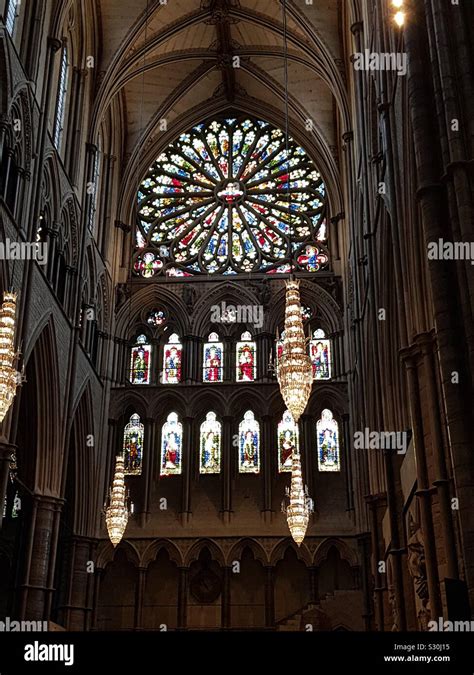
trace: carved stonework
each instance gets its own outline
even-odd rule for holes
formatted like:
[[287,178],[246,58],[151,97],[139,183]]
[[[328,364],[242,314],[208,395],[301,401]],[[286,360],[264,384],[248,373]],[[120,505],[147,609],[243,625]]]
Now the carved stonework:
[[416,597],[417,615],[420,630],[426,630],[430,618],[429,595],[428,587],[423,537],[420,526],[409,513],[409,526],[408,553],[408,570],[413,580]]

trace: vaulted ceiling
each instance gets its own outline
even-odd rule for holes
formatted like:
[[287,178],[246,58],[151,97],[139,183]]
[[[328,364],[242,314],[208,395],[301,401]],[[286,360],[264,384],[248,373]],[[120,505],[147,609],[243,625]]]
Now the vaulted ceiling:
[[[280,0],[158,0],[135,0],[131,4],[119,0],[99,0],[100,49],[100,84],[94,107],[93,129],[97,129],[112,100],[118,96],[123,107],[126,126],[125,154],[134,161],[126,163],[134,167],[138,153],[145,156],[143,166],[150,163],[159,150],[184,130],[212,113],[232,109],[256,114],[283,127],[285,119],[285,101],[283,5]],[[341,12],[339,0],[314,0],[310,5],[304,0],[287,0],[288,76],[290,127],[292,134],[312,152],[328,182],[337,182],[336,135],[345,132],[348,118],[340,31]]]

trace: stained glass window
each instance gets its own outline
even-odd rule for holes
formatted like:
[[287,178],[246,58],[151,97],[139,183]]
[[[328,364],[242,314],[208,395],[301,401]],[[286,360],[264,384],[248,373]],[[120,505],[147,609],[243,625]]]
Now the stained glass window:
[[236,380],[239,382],[250,382],[255,380],[256,376],[256,344],[252,339],[250,332],[244,332],[241,336],[241,341],[236,344]]
[[214,412],[208,412],[205,421],[201,424],[200,431],[200,473],[204,474],[209,473],[211,474],[220,473],[221,465],[221,425]]
[[334,419],[331,411],[327,409],[322,411],[321,418],[317,423],[318,470],[323,471],[330,472],[340,471],[340,460],[339,437],[338,424]]
[[260,427],[257,420],[256,422],[253,411],[247,411],[239,425],[239,473],[259,473],[260,469]]
[[275,365],[278,366],[278,363],[283,353],[284,339],[285,335],[285,331],[282,331],[281,336],[276,340],[275,347]]
[[56,111],[54,129],[54,144],[59,151],[63,133],[63,131],[65,112],[65,106],[68,83],[68,55],[66,46],[64,45],[62,50],[60,67],[58,91],[56,103]]
[[166,321],[166,316],[165,312],[161,310],[155,309],[148,313],[147,318],[147,323],[152,326],[157,327],[163,325]]
[[19,4],[19,0],[9,0],[7,6],[6,23],[6,27],[10,35],[13,36],[15,27],[16,20],[18,15],[17,11]]
[[168,415],[167,420],[162,429],[161,452],[161,464],[160,475],[164,476],[177,474],[181,474],[182,438],[183,433],[182,428],[182,424],[179,422],[177,413],[172,412]]
[[182,366],[182,347],[178,334],[172,334],[164,348],[163,383],[174,384],[181,382]]
[[317,380],[331,379],[330,343],[330,340],[326,339],[324,331],[319,329],[314,331],[313,336],[309,343],[311,360],[313,372],[313,378]]
[[137,475],[141,474],[142,468],[144,433],[144,426],[141,422],[138,414],[133,414],[124,429],[123,447],[124,455],[124,467],[126,475]]
[[302,306],[302,317],[303,321],[307,321],[312,318],[313,314],[313,313],[310,307],[306,306]]
[[329,265],[326,244],[325,187],[320,175],[309,156],[293,139],[289,139],[288,157],[284,132],[265,121],[246,117],[214,120],[200,124],[178,137],[155,161],[139,187],[137,232],[134,271],[146,277],[160,273],[172,276],[204,274],[234,274],[260,270],[268,273],[289,272],[291,258],[296,270],[317,271]]
[[140,335],[136,340],[136,346],[132,347],[131,354],[130,378],[131,384],[149,384],[150,380],[150,366],[151,348],[145,335]]
[[217,333],[213,332],[208,336],[208,342],[204,344],[203,365],[203,382],[223,382],[223,344],[219,341],[219,337]]
[[291,472],[292,466],[292,454],[294,449],[299,450],[299,432],[298,427],[295,423],[293,417],[287,409],[283,415],[281,422],[278,425],[278,442],[279,464],[279,472]]

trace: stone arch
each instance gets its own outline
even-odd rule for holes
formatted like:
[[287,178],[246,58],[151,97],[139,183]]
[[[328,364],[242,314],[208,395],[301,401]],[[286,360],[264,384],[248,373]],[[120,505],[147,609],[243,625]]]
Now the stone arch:
[[201,539],[196,542],[193,545],[186,554],[184,563],[185,567],[189,567],[192,563],[197,561],[202,550],[207,548],[211,556],[211,558],[224,567],[226,564],[225,556],[223,551],[214,540],[207,539]]
[[288,548],[291,548],[296,553],[297,559],[305,563],[307,567],[311,566],[311,554],[304,541],[299,548],[290,536],[279,541],[271,552],[270,555],[270,565],[275,566],[281,559],[282,561]]
[[47,315],[39,325],[30,340],[25,351],[25,362],[27,366],[30,359],[34,354],[35,381],[37,406],[36,471],[34,489],[41,493],[59,496],[61,492],[62,472],[61,434],[60,434],[63,403],[60,388],[61,379],[59,375],[58,357],[54,321],[51,315]]
[[108,563],[113,562],[115,556],[118,551],[124,552],[127,559],[133,566],[138,568],[140,564],[140,556],[138,550],[132,542],[123,539],[115,548],[108,539],[100,542],[97,551],[96,565],[97,569],[105,569]]
[[154,541],[146,548],[141,557],[140,565],[143,567],[148,567],[155,559],[160,550],[166,550],[171,561],[175,563],[178,567],[182,567],[184,563],[182,553],[176,545],[167,539],[162,538]]
[[328,538],[320,543],[315,552],[313,562],[314,566],[319,566],[326,560],[328,553],[331,548],[335,548],[338,552],[342,560],[346,560],[351,567],[359,567],[359,562],[357,556],[354,550],[349,547],[344,541],[334,538]]
[[196,306],[193,315],[192,326],[195,334],[207,338],[208,333],[217,328],[219,335],[223,336],[229,333],[229,328],[232,324],[227,325],[224,323],[211,324],[211,306],[220,304],[224,300],[227,304],[246,305],[255,305],[259,304],[257,297],[248,290],[234,282],[224,282],[221,284],[217,284],[210,293],[206,294]]
[[231,565],[236,560],[240,560],[243,552],[245,548],[249,548],[253,553],[255,560],[258,560],[264,566],[268,566],[269,562],[267,554],[259,542],[250,537],[244,537],[235,543],[228,553],[227,556],[227,565]]

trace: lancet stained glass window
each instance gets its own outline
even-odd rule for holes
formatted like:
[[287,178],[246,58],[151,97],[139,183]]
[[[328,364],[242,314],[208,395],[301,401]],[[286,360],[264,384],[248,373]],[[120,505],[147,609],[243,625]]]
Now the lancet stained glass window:
[[252,339],[250,332],[244,332],[241,337],[241,341],[236,344],[236,376],[237,382],[250,382],[255,380],[256,374],[256,344]]
[[318,380],[331,379],[330,340],[326,339],[324,331],[320,329],[314,331],[313,336],[309,343],[311,360],[313,373],[313,379]]
[[149,384],[150,380],[150,366],[151,346],[148,342],[146,336],[142,334],[136,338],[136,346],[132,347],[131,354],[130,378],[131,384]]
[[221,425],[214,412],[207,413],[205,421],[201,424],[200,431],[200,473],[204,474],[209,473],[211,474],[220,473],[221,467]]
[[278,425],[278,451],[279,455],[278,460],[279,472],[291,472],[292,468],[292,458],[293,450],[299,450],[299,430],[290,412],[286,410],[283,415],[281,422]]
[[288,272],[291,258],[295,269],[313,272],[326,267],[329,261],[326,245],[325,187],[320,175],[309,156],[293,139],[289,139],[288,158],[284,132],[265,121],[244,117],[212,120],[195,126],[167,147],[150,168],[138,191],[138,215],[134,272],[148,278],[160,273],[170,276],[185,276],[203,274],[234,274],[259,270],[269,273]]
[[339,431],[337,422],[334,420],[332,412],[328,409],[322,410],[321,418],[317,423],[317,437],[318,459],[318,467],[319,471],[330,472],[335,472],[340,471]]
[[144,426],[141,422],[138,414],[133,414],[124,429],[123,447],[124,455],[124,463],[125,475],[137,475],[141,474],[142,468],[144,434]]
[[163,383],[172,384],[180,383],[182,370],[181,366],[182,362],[182,347],[178,334],[172,334],[164,348]]
[[181,465],[182,447],[182,434],[183,436],[182,424],[179,422],[177,413],[172,412],[168,415],[167,420],[162,429],[161,450],[161,463],[160,476],[166,476],[176,474],[181,474],[182,464]]
[[223,382],[223,344],[219,341],[219,337],[217,333],[213,332],[208,336],[208,342],[204,344],[203,365],[203,378],[204,382]]
[[247,411],[239,425],[239,473],[259,473],[260,469],[260,426],[252,411]]

